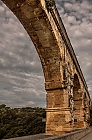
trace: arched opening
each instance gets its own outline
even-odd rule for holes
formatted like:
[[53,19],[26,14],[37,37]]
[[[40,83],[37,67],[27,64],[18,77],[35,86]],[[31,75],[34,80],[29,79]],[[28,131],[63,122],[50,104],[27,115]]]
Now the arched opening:
[[[46,88],[51,88],[53,87],[48,87],[48,82],[51,86],[52,81],[58,84],[61,79],[60,66],[60,62],[61,58],[60,49],[58,45],[54,35],[52,31],[52,28],[49,23],[49,20],[44,10],[43,11],[44,6],[43,2],[39,3],[41,2],[34,0],[34,2],[32,1],[26,0],[28,1],[17,1],[13,0],[12,2],[9,0],[8,1],[2,0],[8,7],[16,16],[19,20],[27,32],[29,36],[33,42],[37,51],[41,61],[44,74],[46,84]],[[42,6],[43,4],[43,8]]]
[[73,89],[73,93],[74,105],[74,128],[80,128],[80,126],[84,124],[83,123],[81,124],[81,110],[80,112],[82,105],[82,101],[81,97],[83,96],[81,96],[80,87],[81,89],[79,81],[77,74],[74,74],[74,78],[73,85],[74,85]]
[[[50,108],[61,107],[61,100],[64,102],[62,99],[63,97],[63,93],[61,89],[62,87],[62,77],[60,69],[60,64],[62,60],[61,57],[61,53],[60,48],[57,42],[57,38],[56,38],[51,25],[50,22],[50,21],[45,11],[44,9],[43,11],[44,5],[43,1],[31,0],[2,0],[7,6],[15,15],[19,20],[27,32],[29,36],[33,42],[36,49],[40,58],[43,70],[45,81],[45,88],[49,96],[47,98],[47,108]],[[60,134],[62,130],[61,123],[60,125],[58,121],[58,126],[57,125],[57,121],[55,125],[53,124],[53,120],[52,116],[58,116],[58,119],[60,116],[56,114],[57,111],[56,110],[54,111],[50,113],[51,114],[50,118],[52,119],[52,126],[50,123],[51,122],[49,118],[48,121],[49,126],[51,125],[51,130],[47,128],[48,129],[47,131],[53,131],[55,134],[56,128],[54,127],[58,127],[57,131],[59,131]],[[61,121],[63,118],[62,112],[60,112],[60,113],[61,117]],[[58,100],[59,98],[59,102],[58,104]],[[58,120],[57,117],[55,118]],[[49,110],[47,111],[48,113],[49,111]],[[57,96],[57,101],[56,99]],[[48,102],[49,100],[49,104]],[[49,113],[48,114],[49,117]],[[49,132],[51,133],[53,132]],[[63,107],[63,104],[62,105]],[[65,118],[65,115],[64,116]]]
[[[33,44],[27,33],[22,26],[19,21],[9,9],[0,1],[0,8],[2,7],[2,14],[0,18],[1,27],[0,34],[1,32],[0,40],[1,44],[0,51],[0,86],[1,84],[0,93],[0,102],[1,104],[5,104],[13,108],[30,106],[34,107],[38,106],[38,101],[39,103],[39,107],[45,107],[46,92],[44,86],[44,79],[41,65],[40,60]],[[5,102],[6,99],[6,104]],[[4,14],[4,18],[3,16]]]
[[[1,58],[0,61],[0,104],[7,104],[7,108],[5,107],[0,108],[0,113],[4,114],[6,116],[2,118],[4,118],[8,120],[7,122],[3,122],[2,120],[2,126],[1,123],[1,117],[0,120],[0,139],[2,138],[1,136],[3,133],[5,137],[5,132],[7,128],[7,132],[11,132],[11,129],[13,130],[13,133],[8,135],[8,137],[22,136],[20,134],[16,136],[15,131],[19,130],[20,132],[20,128],[16,129],[17,130],[12,129],[14,127],[13,126],[16,127],[19,125],[15,118],[14,122],[16,123],[14,125],[12,124],[12,128],[10,128],[10,124],[9,126],[10,121],[12,122],[12,118],[10,112],[15,116],[17,108],[28,107],[30,108],[20,109],[19,108],[19,113],[22,111],[26,110],[24,109],[29,109],[31,114],[31,107],[34,108],[40,112],[38,116],[38,113],[37,116],[35,115],[34,114],[35,118],[34,117],[30,115],[28,118],[28,116],[25,112],[24,114],[25,122],[24,121],[25,125],[29,117],[29,122],[32,122],[31,118],[32,120],[32,117],[34,122],[36,118],[36,127],[33,123],[33,128],[36,133],[38,133],[40,129],[36,130],[38,131],[36,132],[35,128],[39,127],[42,122],[42,118],[40,117],[39,117],[41,112],[40,107],[44,108],[45,106],[46,101],[45,100],[46,93],[43,87],[44,87],[44,83],[42,71],[42,67],[38,65],[42,65],[37,61],[39,61],[38,58],[35,48],[31,42],[30,38],[25,39],[26,38],[25,36],[29,37],[28,36],[25,31],[20,36],[19,32],[13,32],[15,33],[15,37],[12,41],[13,37],[14,37],[12,32],[10,32],[10,37],[8,33],[9,29],[11,28],[18,31],[16,28],[16,22],[18,21],[16,20],[14,20],[15,21],[17,21],[14,23],[13,21],[13,18],[8,18],[7,21],[7,23],[9,19],[14,25],[10,24],[11,26],[12,27],[8,28],[8,23],[4,24],[5,22],[2,23],[5,25],[7,25],[6,30],[8,30],[5,34],[10,39],[6,40],[5,36],[3,37],[7,43],[2,47],[0,47],[0,52],[2,60],[6,60],[5,67],[2,68]],[[22,135],[27,135],[22,133],[28,132],[27,131],[27,130],[23,128],[22,129],[22,123],[20,124]],[[18,28],[20,28],[19,31],[22,30],[23,27],[19,25],[17,25]],[[6,11],[8,15],[9,14],[11,13],[9,11],[5,9],[4,13],[4,15]],[[32,131],[32,127],[30,126],[28,129],[29,133],[31,129]],[[16,109],[12,109],[8,108],[9,107],[14,108],[16,107]],[[6,128],[5,123],[7,123],[7,127]],[[4,52],[3,54],[2,52],[2,48]],[[1,112],[1,109],[3,110],[5,111]],[[33,113],[35,113],[35,110],[33,110]],[[29,134],[28,135],[33,134],[33,132]],[[22,37],[22,36],[24,36],[24,40]],[[9,59],[11,61],[8,61],[8,57]],[[18,41],[16,38],[17,35]],[[39,107],[40,108],[35,108],[35,107]],[[0,40],[3,41],[3,40],[4,39]],[[24,44],[24,45],[21,44],[25,43]],[[36,90],[37,88],[38,92]],[[5,31],[4,29],[3,32]],[[2,58],[4,57],[5,59]],[[31,89],[33,88],[34,90]],[[6,113],[7,110],[7,115]],[[41,129],[44,130],[46,129]],[[22,131],[24,130],[25,132]],[[8,43],[9,41],[9,45]],[[11,47],[11,51],[10,49]],[[32,50],[32,54],[31,52]],[[11,68],[11,72],[10,70]],[[40,71],[40,75],[39,73]],[[11,91],[12,89],[12,93]],[[27,116],[27,120],[26,118]],[[21,121],[22,122],[22,118]]]

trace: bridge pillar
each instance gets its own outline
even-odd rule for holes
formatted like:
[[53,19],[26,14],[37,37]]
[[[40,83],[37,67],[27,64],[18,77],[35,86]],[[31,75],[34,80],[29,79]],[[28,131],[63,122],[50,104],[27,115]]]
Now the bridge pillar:
[[88,123],[90,116],[90,103],[88,102],[90,102],[86,95],[86,93],[84,93],[83,102],[84,116],[85,126],[88,127],[89,127],[89,123]]
[[74,129],[79,128],[85,128],[85,120],[84,122],[85,115],[83,107],[83,98],[82,98],[84,93],[82,89],[81,88],[81,87],[78,76],[76,75],[78,74],[74,74],[73,89],[73,93],[74,107]]
[[71,110],[68,106],[68,98],[67,89],[60,88],[58,89],[53,89],[47,90],[47,100],[46,115],[46,133],[49,134],[63,134],[67,132],[71,132],[72,130],[72,126],[73,126],[71,122]]
[[86,126],[85,117],[85,113],[83,103],[82,94],[83,96],[83,91],[79,89],[79,90],[75,92],[76,96],[75,98],[74,96],[74,126],[75,130],[77,128],[85,128]]

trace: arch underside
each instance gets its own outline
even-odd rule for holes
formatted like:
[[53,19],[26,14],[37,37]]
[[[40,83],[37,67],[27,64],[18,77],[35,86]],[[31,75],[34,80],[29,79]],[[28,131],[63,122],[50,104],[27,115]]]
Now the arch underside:
[[45,80],[46,82],[57,81],[61,81],[60,66],[60,59],[61,57],[60,52],[60,48],[58,47],[56,39],[54,34],[51,28],[52,28],[49,20],[45,12],[44,11],[42,6],[39,0],[38,1],[34,0],[2,0],[14,14],[19,20],[29,35],[33,42],[39,55],[41,61],[44,74]]

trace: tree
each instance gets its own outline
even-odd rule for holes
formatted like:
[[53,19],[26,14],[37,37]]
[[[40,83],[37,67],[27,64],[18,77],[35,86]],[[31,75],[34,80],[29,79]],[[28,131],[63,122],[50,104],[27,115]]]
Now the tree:
[[45,124],[46,123],[42,122],[42,118],[45,117],[46,117],[45,111],[46,110],[38,107],[34,108],[29,107],[23,108],[17,108],[11,109],[10,107],[6,107],[6,105],[2,104],[4,105],[0,105],[0,139],[4,138],[8,138],[21,136],[42,133],[46,132],[45,131]]

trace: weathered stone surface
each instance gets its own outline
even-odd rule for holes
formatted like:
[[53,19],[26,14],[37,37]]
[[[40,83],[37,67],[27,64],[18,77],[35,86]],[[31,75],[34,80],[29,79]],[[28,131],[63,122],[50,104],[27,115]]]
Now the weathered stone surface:
[[47,92],[47,104],[46,111],[47,115],[46,122],[46,133],[49,134],[60,134],[72,131],[73,129],[80,128],[84,128],[88,127],[88,125],[87,121],[89,117],[89,110],[90,106],[89,102],[91,102],[87,86],[83,75],[76,57],[65,29],[60,17],[56,8],[55,3],[53,0],[2,0],[12,11],[20,21],[32,40],[34,44],[39,56],[41,61],[45,79],[45,88]]

